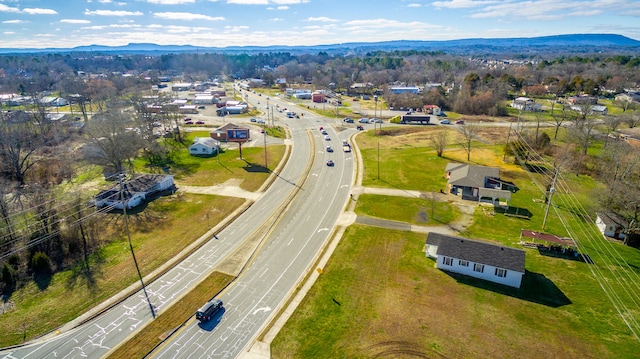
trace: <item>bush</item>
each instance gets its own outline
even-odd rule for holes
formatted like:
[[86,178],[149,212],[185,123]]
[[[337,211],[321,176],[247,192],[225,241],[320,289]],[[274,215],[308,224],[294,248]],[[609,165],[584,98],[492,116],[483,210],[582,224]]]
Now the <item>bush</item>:
[[49,257],[45,253],[41,252],[36,252],[31,260],[31,269],[36,273],[51,273],[51,265]]

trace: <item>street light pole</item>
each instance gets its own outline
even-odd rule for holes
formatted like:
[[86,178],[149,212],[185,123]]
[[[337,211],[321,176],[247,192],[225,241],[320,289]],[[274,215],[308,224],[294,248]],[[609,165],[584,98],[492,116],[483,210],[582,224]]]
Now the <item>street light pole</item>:
[[137,271],[142,287],[144,294],[149,306],[153,318],[155,319],[156,315],[155,310],[151,302],[146,289],[139,267],[134,251],[131,239],[128,220],[128,216],[126,210],[126,205],[124,200],[124,196],[123,179],[124,174],[120,173],[118,176],[120,188],[120,196],[124,218],[125,220],[125,226],[129,244],[130,249],[134,262]]

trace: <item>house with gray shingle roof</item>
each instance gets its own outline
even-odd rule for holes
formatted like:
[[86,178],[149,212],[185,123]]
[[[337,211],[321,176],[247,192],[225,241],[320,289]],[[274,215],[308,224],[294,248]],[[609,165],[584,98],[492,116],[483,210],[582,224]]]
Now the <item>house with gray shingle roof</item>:
[[436,268],[477,278],[513,287],[520,288],[522,278],[525,273],[525,254],[523,250],[492,243],[430,232],[426,241],[426,256],[436,260]]
[[514,184],[500,179],[499,168],[455,163],[448,163],[445,169],[445,176],[448,180],[447,185],[447,193],[455,194],[462,197],[463,199],[488,202],[496,204],[503,200],[508,204],[512,193],[515,193],[518,189]]

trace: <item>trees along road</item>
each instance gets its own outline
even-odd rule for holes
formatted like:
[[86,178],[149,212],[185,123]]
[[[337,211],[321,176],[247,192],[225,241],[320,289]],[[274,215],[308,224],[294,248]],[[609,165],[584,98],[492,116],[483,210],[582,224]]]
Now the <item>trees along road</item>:
[[[325,147],[330,142],[336,145],[354,131],[348,130],[338,135],[329,124],[336,122],[307,113],[299,119],[284,119],[282,113],[273,113],[290,126],[292,137],[292,150],[288,162],[270,187],[239,217],[183,261],[176,265],[155,281],[146,285],[147,292],[156,312],[160,313],[215,269],[225,270],[230,268],[219,268],[231,255],[246,259],[253,253],[238,253],[237,249],[254,236],[259,236],[260,244],[252,261],[248,263],[242,275],[219,297],[224,303],[224,311],[210,322],[202,324],[192,319],[167,340],[152,356],[160,358],[201,357],[234,358],[245,352],[304,276],[331,235],[335,224],[346,203],[352,182],[354,164],[352,153],[325,153]],[[24,346],[0,350],[0,358],[95,358],[104,357],[132,334],[153,319],[148,303],[141,289],[134,294],[93,319],[70,330]],[[320,124],[328,130],[332,141],[325,141],[318,131]],[[330,168],[324,164],[329,159],[335,160],[336,166]]]

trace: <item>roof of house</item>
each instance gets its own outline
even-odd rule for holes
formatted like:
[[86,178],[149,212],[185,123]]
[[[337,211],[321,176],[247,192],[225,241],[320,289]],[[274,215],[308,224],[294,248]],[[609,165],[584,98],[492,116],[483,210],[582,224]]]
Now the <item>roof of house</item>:
[[437,255],[441,255],[445,256],[474,262],[523,273],[525,272],[525,251],[492,243],[445,235],[439,233],[429,232],[426,242],[427,244],[437,246]]
[[194,137],[194,142],[192,146],[200,144],[209,148],[215,148],[219,146],[220,142],[212,138],[208,137],[196,137],[195,139]]
[[212,132],[224,131],[225,133],[227,130],[236,129],[247,129],[247,128],[239,126],[235,124],[231,123],[227,123],[220,127],[219,127],[213,131]]
[[551,234],[536,231],[526,230],[521,230],[521,236],[528,238],[549,242],[555,243],[568,246],[575,247],[577,246],[575,242],[572,238],[565,237],[561,237]]
[[118,183],[110,189],[102,191],[95,196],[96,199],[107,199],[112,201],[123,200],[127,200],[133,197],[135,193],[151,191],[156,185],[168,177],[172,177],[171,175],[149,174],[140,174],[130,180],[123,183],[122,195],[120,192],[120,186]]
[[510,201],[512,192],[506,190],[489,188],[479,188],[478,192],[478,196],[481,197],[498,198],[502,198]]
[[490,177],[499,178],[499,168],[482,166],[470,165],[455,163],[448,163],[444,171],[451,173],[448,182],[453,185],[471,187],[483,188],[485,185],[485,178]]
[[597,215],[602,221],[605,225],[616,225],[621,226],[626,228],[628,225],[628,221],[619,215],[613,212],[597,212]]

